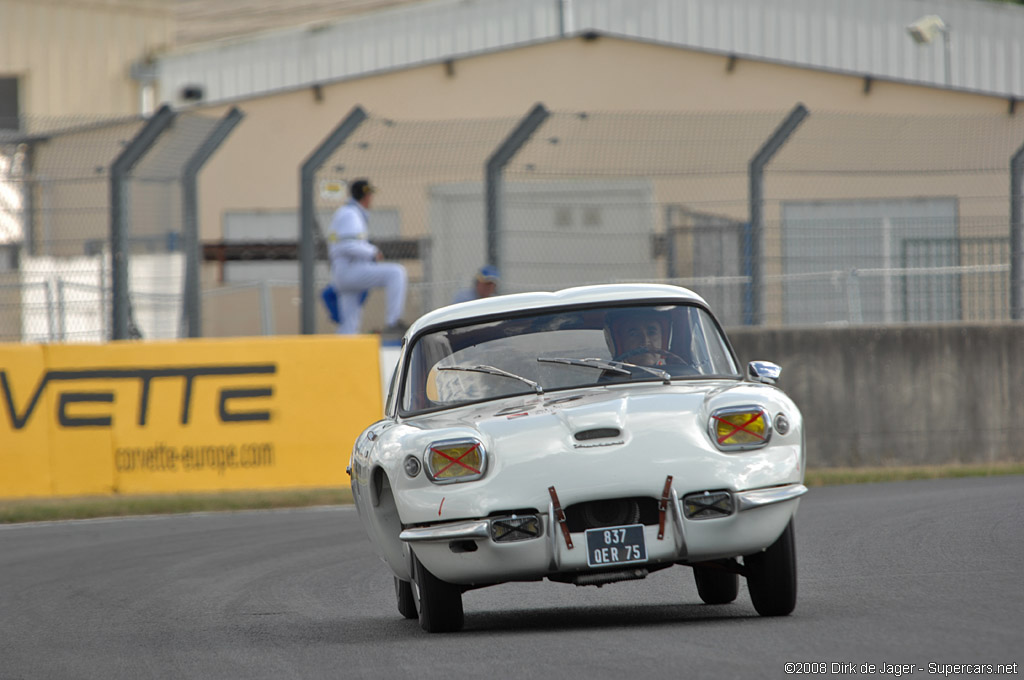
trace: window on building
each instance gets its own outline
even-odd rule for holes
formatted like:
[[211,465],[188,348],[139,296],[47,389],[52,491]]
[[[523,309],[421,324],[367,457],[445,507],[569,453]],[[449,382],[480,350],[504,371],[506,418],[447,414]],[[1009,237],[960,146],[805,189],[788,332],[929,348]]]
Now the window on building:
[[18,82],[17,78],[11,77],[0,77],[0,129],[20,129],[20,118],[18,88]]

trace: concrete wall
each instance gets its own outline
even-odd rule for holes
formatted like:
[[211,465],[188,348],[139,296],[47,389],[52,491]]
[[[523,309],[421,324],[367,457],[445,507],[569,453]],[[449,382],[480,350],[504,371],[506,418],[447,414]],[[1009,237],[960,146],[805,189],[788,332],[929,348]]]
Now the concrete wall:
[[728,333],[742,364],[755,359],[773,360],[784,368],[779,384],[801,408],[806,424],[809,467],[980,463],[1024,460],[1024,325],[949,324],[928,326],[833,328],[736,329]]

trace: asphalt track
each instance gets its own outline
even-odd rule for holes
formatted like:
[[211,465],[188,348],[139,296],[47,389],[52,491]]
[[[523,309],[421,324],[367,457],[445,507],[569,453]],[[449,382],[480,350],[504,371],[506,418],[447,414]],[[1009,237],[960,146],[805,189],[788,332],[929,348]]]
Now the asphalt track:
[[800,593],[796,612],[784,619],[757,617],[743,585],[734,605],[700,605],[689,568],[670,568],[641,581],[595,588],[549,583],[511,584],[466,593],[466,631],[452,635],[429,635],[395,611],[391,576],[373,555],[353,508],[209,514],[0,526],[0,679],[282,678],[550,678],[784,678],[788,662],[804,676],[840,671],[851,677],[896,677],[884,664],[909,664],[900,674],[915,677],[995,677],[984,667],[945,668],[959,664],[1017,664],[1016,676],[1024,675],[1024,476],[814,488],[801,503],[796,529]]

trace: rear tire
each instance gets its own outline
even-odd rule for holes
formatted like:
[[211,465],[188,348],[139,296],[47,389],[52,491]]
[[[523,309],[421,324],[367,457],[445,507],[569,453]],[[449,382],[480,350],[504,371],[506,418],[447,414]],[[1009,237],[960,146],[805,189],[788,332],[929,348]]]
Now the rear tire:
[[732,602],[737,598],[739,589],[739,579],[737,574],[711,567],[694,566],[693,571],[698,593],[704,603],[711,605],[727,604]]
[[394,577],[394,581],[396,594],[398,611],[407,619],[418,619],[415,594],[413,590],[413,586],[411,582]]
[[795,607],[797,594],[795,545],[793,534],[793,523],[791,519],[781,536],[764,551],[744,557],[748,589],[755,609],[761,616],[784,616],[790,614]]
[[419,621],[423,630],[430,633],[455,632],[462,629],[464,622],[464,614],[461,589],[457,586],[440,580],[425,568],[418,558],[414,557],[414,588],[418,596],[417,600]]

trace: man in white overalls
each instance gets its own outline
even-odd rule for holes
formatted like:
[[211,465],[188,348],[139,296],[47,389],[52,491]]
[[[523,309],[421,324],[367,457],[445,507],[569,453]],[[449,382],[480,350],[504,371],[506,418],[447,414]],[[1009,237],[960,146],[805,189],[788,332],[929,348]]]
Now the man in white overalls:
[[387,295],[386,332],[394,332],[399,329],[400,318],[404,308],[407,286],[407,272],[401,264],[381,262],[381,251],[367,240],[368,232],[367,210],[371,204],[375,189],[367,179],[352,181],[350,188],[351,200],[336,211],[327,232],[328,252],[331,263],[331,283],[338,296],[340,322],[336,331],[340,334],[359,334],[365,293],[371,288],[384,287]]

